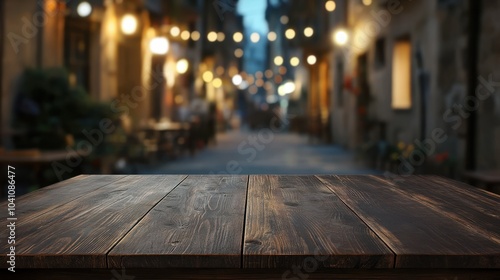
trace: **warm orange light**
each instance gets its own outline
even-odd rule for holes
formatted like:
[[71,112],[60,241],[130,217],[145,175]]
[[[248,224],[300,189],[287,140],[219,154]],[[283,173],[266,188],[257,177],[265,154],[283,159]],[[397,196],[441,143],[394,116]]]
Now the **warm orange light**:
[[271,40],[271,42],[276,40],[277,39],[277,35],[274,31],[270,31],[272,32],[269,32],[267,37],[270,42]]
[[235,32],[233,35],[233,40],[238,43],[242,41],[243,39],[243,34],[240,32]]
[[317,60],[316,56],[312,55],[310,55],[307,57],[307,61],[309,65],[314,65],[317,61]]
[[285,33],[286,38],[292,40],[290,39],[294,39],[296,35],[296,34],[295,30],[294,30],[290,28],[291,29],[287,29]]
[[279,66],[283,64],[283,57],[279,56],[276,56],[274,59],[274,61],[275,65]]
[[217,40],[218,36],[218,34],[216,32],[212,31],[207,34],[207,38],[209,42],[215,42]]
[[325,3],[325,7],[327,11],[332,12],[336,9],[336,3],[332,0],[330,0]]
[[314,33],[314,29],[311,27],[306,27],[304,30],[304,35],[307,37],[312,37]]
[[392,66],[392,109],[411,109],[411,43],[407,40],[400,40],[402,41],[397,41],[394,47],[392,59],[393,59]]
[[254,32],[254,33],[251,34],[250,40],[254,43],[255,43],[259,42],[260,38],[260,37],[259,33]]

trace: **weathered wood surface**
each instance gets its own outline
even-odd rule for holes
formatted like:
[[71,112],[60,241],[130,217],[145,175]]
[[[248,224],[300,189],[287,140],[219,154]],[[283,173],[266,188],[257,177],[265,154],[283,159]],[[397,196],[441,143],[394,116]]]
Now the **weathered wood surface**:
[[[399,188],[387,182],[370,176],[318,176],[321,180],[345,202],[396,254],[395,268],[498,268],[500,264],[500,243],[488,233],[488,224],[485,228],[479,224],[481,220],[486,220],[490,218],[480,218],[477,226],[472,226],[456,214],[450,215],[453,210],[443,210],[436,206],[439,202],[435,202],[438,197],[440,185],[426,186],[421,182],[410,177],[401,182]],[[416,195],[418,188],[426,188],[431,194],[420,196]],[[469,204],[455,200],[459,207],[467,208]],[[497,221],[500,226],[500,217],[489,216]],[[475,216],[472,211],[468,216]],[[409,194],[412,189],[414,194]],[[401,185],[405,185],[403,191]],[[451,198],[455,194],[449,194]]]
[[[26,218],[18,220],[16,229],[17,235],[16,244],[16,266],[23,268],[107,268],[107,254],[110,250],[146,213],[182,181],[186,176],[158,176],[127,176],[125,180],[119,180],[98,189],[69,203],[63,204],[51,211],[30,219]],[[2,254],[0,261],[6,266],[7,255]],[[3,251],[7,253],[7,244],[4,243]],[[57,195],[52,198],[57,200]]]
[[[154,271],[192,269],[193,275],[204,270],[210,279],[217,271],[252,280],[253,272],[263,277],[293,279],[308,275],[310,279],[328,279],[329,272],[339,278],[351,273],[360,279],[374,271],[380,272],[375,278],[407,278],[404,271],[422,271],[422,276],[432,270],[436,279],[475,277],[481,280],[478,269],[486,269],[483,276],[488,277],[500,271],[500,196],[461,183],[435,176],[410,176],[401,181],[393,181],[377,176],[311,176],[139,175],[117,176],[83,175],[17,198],[16,247],[16,268],[51,269],[64,274],[63,269],[70,269],[69,273],[77,273],[77,269],[140,269]],[[2,269],[7,267],[7,254],[1,254],[0,259]],[[6,203],[2,203],[1,219],[6,220]],[[3,227],[0,239],[6,240],[8,232]],[[0,247],[7,253],[7,245],[5,241]]]
[[[125,178],[125,175],[105,175],[97,176],[81,175],[40,189],[17,198],[16,201],[16,217],[20,220],[28,218],[33,218],[46,212],[51,211],[61,206],[61,205],[69,203],[79,198],[111,183]],[[5,220],[8,216],[8,211],[0,211],[0,219]],[[6,210],[8,202],[6,201],[0,203],[0,209]]]
[[380,240],[341,200],[316,178],[311,176],[252,176],[249,182],[247,214],[245,233],[243,259],[245,268],[290,268],[294,266],[302,266],[305,260],[312,265],[335,268],[384,268],[393,267],[394,255]]
[[155,268],[169,267],[220,268],[241,268],[241,250],[248,176],[201,176],[191,176],[183,182],[148,213],[141,221],[109,254],[109,267],[132,267]]
[[461,224],[494,240],[500,243],[500,228],[499,219],[500,211],[499,207],[500,203],[500,196],[476,188],[472,188],[468,185],[458,183],[443,178],[427,176],[413,176],[410,182],[394,182],[385,180],[384,177],[372,176],[375,180],[379,180],[392,186],[401,191],[402,195],[414,198],[426,206],[456,221]]

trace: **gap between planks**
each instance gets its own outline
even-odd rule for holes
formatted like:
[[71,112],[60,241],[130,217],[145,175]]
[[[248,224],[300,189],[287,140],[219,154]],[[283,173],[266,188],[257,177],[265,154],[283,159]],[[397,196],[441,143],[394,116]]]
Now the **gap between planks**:
[[247,212],[248,202],[248,196],[250,177],[252,175],[247,175],[246,193],[245,196],[245,203],[243,219],[243,226],[242,235],[240,261],[240,269],[243,269],[244,256],[245,236]]
[[105,255],[106,265],[108,269],[110,268],[109,263],[109,253],[127,236],[136,226],[139,223],[161,202],[172,192],[180,185],[190,176],[184,174],[184,178],[173,188],[160,199],[141,217],[134,223],[126,233],[113,244]]
[[314,175],[315,179],[316,178],[326,186],[328,190],[329,190],[338,197],[341,202],[364,224],[374,233],[377,237],[393,254],[393,269],[396,268],[396,263],[397,255],[395,251],[382,239],[379,235],[376,230],[375,230],[363,219],[344,201],[342,197],[336,194],[332,188],[328,187],[328,183],[325,182],[322,178],[317,175]]

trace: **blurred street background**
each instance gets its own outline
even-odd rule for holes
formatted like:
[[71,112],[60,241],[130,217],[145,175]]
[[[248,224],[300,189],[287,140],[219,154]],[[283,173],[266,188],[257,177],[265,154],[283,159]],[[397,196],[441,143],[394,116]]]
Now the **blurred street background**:
[[416,1],[402,0],[18,0],[0,0],[0,164],[5,171],[8,165],[16,167],[18,191],[24,193],[82,174],[376,174],[397,180],[416,174],[435,174],[463,181],[498,193],[500,181],[500,1],[462,0]]

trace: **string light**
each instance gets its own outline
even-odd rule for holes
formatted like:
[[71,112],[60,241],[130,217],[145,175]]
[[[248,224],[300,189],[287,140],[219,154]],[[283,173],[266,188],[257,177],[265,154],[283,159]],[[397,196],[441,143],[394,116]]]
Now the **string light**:
[[250,40],[254,43],[255,43],[259,42],[260,38],[260,37],[259,33],[254,32],[254,33],[251,34]]
[[243,34],[240,32],[235,32],[233,35],[233,40],[238,43],[242,41],[243,39]]
[[299,65],[300,63],[300,59],[297,57],[292,57],[290,60],[290,65],[291,65],[295,67]]
[[291,40],[295,38],[296,32],[295,34],[295,30],[294,30],[290,28],[291,29],[287,29],[285,33],[286,38]]
[[267,37],[269,41],[274,41],[277,39],[277,35],[276,32],[272,31],[268,33]]
[[274,64],[278,66],[282,65],[283,63],[283,57],[280,56],[276,56],[274,59]]
[[217,35],[217,41],[222,42],[225,40],[225,34],[222,32],[218,32]]
[[180,31],[181,32],[179,27],[175,26],[173,26],[170,30],[170,35],[174,37],[176,37],[180,35]]
[[315,55],[309,55],[307,58],[307,63],[310,65],[314,65],[317,61],[317,59]]
[[204,82],[208,83],[212,82],[213,78],[213,73],[210,71],[206,71],[202,74],[202,78]]
[[332,0],[330,0],[325,3],[325,7],[328,12],[333,12],[336,8],[336,3]]
[[310,37],[313,36],[314,32],[314,29],[311,27],[306,27],[304,30],[304,34],[306,37]]
[[201,35],[199,31],[193,31],[191,34],[191,39],[194,41],[198,41],[200,39]]
[[213,42],[215,42],[217,40],[218,36],[216,32],[212,31],[208,33],[207,36],[208,41]]
[[182,30],[180,37],[181,35],[181,39],[186,41],[189,40],[190,36],[190,32],[186,30],[184,30],[183,32]]
[[216,88],[218,88],[222,87],[222,80],[220,78],[216,78],[212,81],[212,85]]
[[235,50],[234,53],[235,57],[240,58],[244,55],[244,51],[241,49],[239,48]]
[[288,24],[289,20],[288,16],[284,15],[280,17],[280,22],[285,25],[286,24]]

